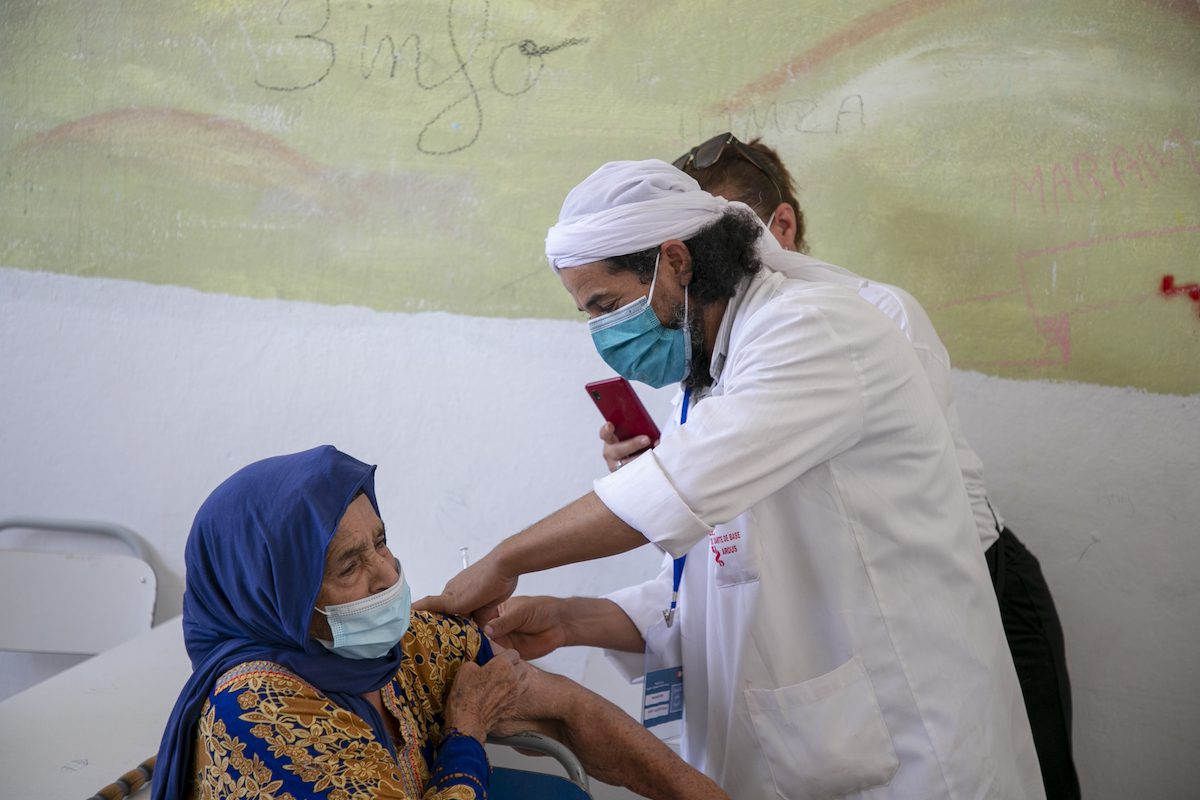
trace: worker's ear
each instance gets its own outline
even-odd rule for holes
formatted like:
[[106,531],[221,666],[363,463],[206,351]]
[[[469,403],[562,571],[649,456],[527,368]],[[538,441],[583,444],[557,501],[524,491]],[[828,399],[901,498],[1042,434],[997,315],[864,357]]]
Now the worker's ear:
[[659,267],[660,274],[665,271],[674,276],[679,286],[687,286],[691,282],[693,275],[691,255],[686,245],[681,240],[673,239],[665,242],[660,246]]
[[789,203],[780,203],[773,211],[770,228],[772,234],[784,249],[793,251],[797,249],[796,243],[797,225],[795,209]]

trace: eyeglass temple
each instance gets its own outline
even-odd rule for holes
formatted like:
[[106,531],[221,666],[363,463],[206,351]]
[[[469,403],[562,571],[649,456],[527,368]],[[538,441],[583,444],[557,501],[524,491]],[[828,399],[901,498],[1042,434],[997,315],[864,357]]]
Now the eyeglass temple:
[[701,169],[707,169],[720,161],[726,148],[732,145],[741,157],[765,175],[775,190],[780,203],[785,202],[780,180],[776,180],[773,170],[766,165],[752,147],[744,143],[730,132],[726,132],[713,137],[693,147],[684,154],[672,162],[676,168],[682,170],[695,160],[697,153],[714,141],[723,140],[715,158],[708,164],[702,167],[696,165]]

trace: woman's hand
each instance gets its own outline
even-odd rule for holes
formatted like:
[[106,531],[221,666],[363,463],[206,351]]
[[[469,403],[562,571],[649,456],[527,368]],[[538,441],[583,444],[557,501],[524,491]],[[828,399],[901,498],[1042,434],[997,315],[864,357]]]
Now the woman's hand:
[[499,650],[485,666],[481,667],[473,662],[464,663],[459,668],[446,703],[445,724],[446,728],[456,728],[460,733],[474,737],[482,744],[488,735],[521,706],[530,683],[531,667],[522,661],[515,650]]
[[498,607],[498,616],[485,626],[484,631],[487,636],[505,646],[513,648],[525,659],[539,658],[567,644],[567,631],[564,615],[565,602],[562,598],[543,596],[511,597]]
[[644,435],[621,441],[617,439],[614,425],[610,422],[606,422],[601,428],[599,434],[601,439],[604,443],[603,450],[603,456],[610,471],[614,471],[635,458],[647,449],[657,444]]
[[[528,675],[527,689],[521,701],[515,708],[513,714],[499,721],[489,734],[502,737],[528,732],[536,732],[560,739],[564,734],[560,726],[570,707],[570,698],[561,691],[557,682],[559,676],[544,672],[530,664],[526,664]],[[540,754],[527,751],[519,751],[531,756]]]

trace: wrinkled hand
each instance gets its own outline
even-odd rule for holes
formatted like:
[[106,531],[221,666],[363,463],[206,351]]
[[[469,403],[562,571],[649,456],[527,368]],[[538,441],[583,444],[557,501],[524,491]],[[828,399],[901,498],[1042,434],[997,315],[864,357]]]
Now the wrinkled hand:
[[539,658],[566,644],[566,628],[563,614],[564,602],[561,598],[544,596],[511,597],[498,607],[498,615],[483,629],[487,636],[505,646],[514,648],[525,659]]
[[599,436],[604,443],[603,450],[603,456],[610,471],[614,471],[635,458],[646,450],[659,443],[652,442],[648,436],[639,436],[623,441],[619,441],[616,436],[615,427],[611,422],[606,422],[600,429]]
[[[532,665],[526,664],[528,675],[527,689],[521,702],[511,715],[497,722],[489,734],[498,737],[511,736],[527,732],[537,732],[561,739],[562,731],[558,727],[571,705],[569,696],[561,687],[566,678],[541,671]],[[533,756],[544,754],[517,748],[519,752]]]
[[488,734],[496,730],[503,721],[512,718],[522,702],[530,683],[531,667],[520,659],[514,650],[501,650],[483,667],[468,661],[460,666],[446,702],[445,724],[475,738],[483,744]]
[[503,574],[496,566],[494,557],[490,554],[479,561],[460,572],[446,584],[441,594],[420,599],[412,606],[416,610],[473,617],[476,623],[482,627],[497,615],[497,606],[512,595],[517,585],[517,577]]

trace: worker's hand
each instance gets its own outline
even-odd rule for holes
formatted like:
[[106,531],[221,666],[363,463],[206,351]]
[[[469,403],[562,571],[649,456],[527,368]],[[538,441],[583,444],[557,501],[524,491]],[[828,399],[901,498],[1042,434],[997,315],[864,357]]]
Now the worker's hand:
[[484,631],[488,637],[506,647],[513,647],[525,659],[539,658],[566,644],[567,640],[564,618],[565,603],[561,598],[545,596],[511,597],[498,607],[498,616],[485,626]]
[[643,435],[622,441],[618,441],[615,431],[615,426],[610,422],[605,422],[599,433],[601,439],[604,443],[603,450],[603,456],[610,471],[614,471],[635,458],[646,450],[659,443],[652,442],[648,436]]
[[460,733],[474,737],[482,744],[487,736],[521,707],[530,682],[530,667],[512,650],[499,650],[483,668],[472,662],[463,663],[459,668],[446,702],[445,727],[458,729]]
[[460,572],[446,584],[441,594],[420,599],[412,605],[415,610],[466,616],[471,616],[481,628],[497,615],[497,606],[511,596],[517,585],[517,577],[504,574],[496,565],[495,551]]

